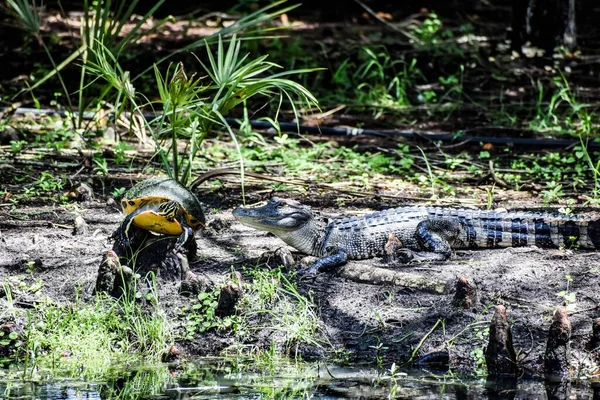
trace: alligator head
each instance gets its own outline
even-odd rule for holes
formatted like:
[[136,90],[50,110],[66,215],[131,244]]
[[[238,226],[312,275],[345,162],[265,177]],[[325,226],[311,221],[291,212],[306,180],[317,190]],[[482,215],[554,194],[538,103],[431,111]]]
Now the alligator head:
[[233,216],[245,225],[257,229],[271,232],[275,234],[298,230],[310,220],[313,216],[312,212],[309,206],[303,205],[297,201],[273,197],[264,206],[250,208],[238,207],[233,211]]
[[313,254],[316,250],[322,240],[327,222],[324,218],[314,215],[310,207],[293,200],[274,197],[263,206],[246,208],[242,207],[236,208],[233,212],[234,217],[244,225],[260,230],[271,232],[288,244],[300,251],[309,254]]

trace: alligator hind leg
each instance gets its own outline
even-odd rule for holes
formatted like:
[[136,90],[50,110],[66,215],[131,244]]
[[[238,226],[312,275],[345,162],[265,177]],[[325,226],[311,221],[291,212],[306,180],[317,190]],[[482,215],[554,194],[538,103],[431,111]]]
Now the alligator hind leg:
[[[420,246],[424,251],[433,253],[425,259],[435,261],[444,261],[450,258],[452,250],[452,245],[459,236],[461,228],[459,221],[454,219],[431,219],[420,222],[417,226],[415,234]],[[425,258],[419,257],[414,259]]]

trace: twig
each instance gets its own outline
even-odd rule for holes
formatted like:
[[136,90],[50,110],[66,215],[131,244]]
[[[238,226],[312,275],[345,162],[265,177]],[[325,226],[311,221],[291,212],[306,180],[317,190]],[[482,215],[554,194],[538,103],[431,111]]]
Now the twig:
[[493,160],[489,160],[489,166],[490,174],[495,183],[499,186],[505,189],[509,189],[510,187],[507,183],[500,179],[496,174],[494,168],[494,164]]
[[416,347],[413,351],[410,358],[409,357],[408,363],[410,363],[414,358],[416,354],[420,349],[425,341],[433,332],[438,326],[442,321],[442,319],[438,319],[437,321],[431,329],[422,337],[420,341]]
[[375,12],[365,4],[359,0],[354,0],[355,2],[365,9],[368,13],[388,27],[402,34],[410,40],[415,41],[413,42],[418,42],[418,40],[413,36],[405,30],[401,29],[390,23],[386,21],[382,18]]

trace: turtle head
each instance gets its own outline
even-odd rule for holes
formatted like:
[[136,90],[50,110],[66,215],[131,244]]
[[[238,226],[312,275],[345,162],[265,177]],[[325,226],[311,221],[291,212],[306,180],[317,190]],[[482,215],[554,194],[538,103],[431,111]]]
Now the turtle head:
[[177,213],[180,209],[180,204],[175,201],[166,201],[162,203],[158,206],[158,214],[168,220],[171,221],[175,219],[177,215]]
[[257,207],[237,207],[233,212],[234,217],[244,225],[260,230],[271,232],[277,235],[283,233],[295,231],[300,229],[304,226],[314,217],[310,207],[293,200],[273,197],[264,205]]

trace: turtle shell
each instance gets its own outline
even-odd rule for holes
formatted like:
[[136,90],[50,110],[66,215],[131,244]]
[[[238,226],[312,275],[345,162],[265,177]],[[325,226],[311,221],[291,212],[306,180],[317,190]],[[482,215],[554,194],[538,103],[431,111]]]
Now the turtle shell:
[[151,210],[158,209],[159,204],[165,201],[176,201],[181,207],[187,223],[192,229],[197,230],[205,224],[205,217],[200,203],[196,196],[184,186],[172,178],[164,177],[154,177],[138,183],[134,186],[126,193],[121,201],[123,212],[127,215],[143,206]]

